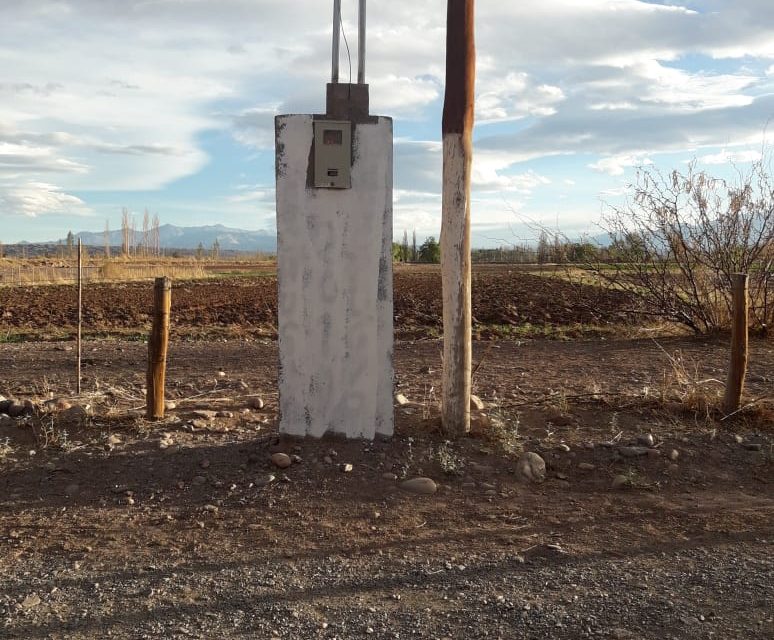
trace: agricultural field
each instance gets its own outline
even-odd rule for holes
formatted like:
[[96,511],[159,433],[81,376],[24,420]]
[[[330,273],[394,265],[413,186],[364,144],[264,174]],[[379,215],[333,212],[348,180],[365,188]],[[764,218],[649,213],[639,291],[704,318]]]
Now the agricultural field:
[[[441,320],[440,275],[436,266],[395,267],[396,437],[385,441],[291,440],[277,434],[276,275],[268,263],[232,266],[224,262],[173,284],[166,418],[158,423],[143,419],[147,340],[151,317],[151,281],[89,282],[84,291],[82,395],[75,390],[76,298],[72,284],[9,284],[0,291],[0,462],[0,637],[17,638],[618,638],[774,638],[774,341],[752,337],[744,410],[727,418],[719,409],[729,358],[727,335],[695,337],[658,322],[631,297],[549,271],[498,264],[474,268],[474,392],[480,399],[469,437],[449,443],[439,431]],[[533,483],[518,463],[523,452],[538,453],[546,462],[545,478]],[[406,491],[401,481],[418,476],[432,478],[437,490],[428,496]],[[276,453],[288,454],[289,467],[278,467]]]

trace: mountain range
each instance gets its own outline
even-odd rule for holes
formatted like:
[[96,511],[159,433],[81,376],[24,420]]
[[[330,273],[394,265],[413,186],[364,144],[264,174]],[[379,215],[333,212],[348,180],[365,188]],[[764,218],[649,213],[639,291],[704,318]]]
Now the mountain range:
[[[162,249],[174,249],[195,250],[201,245],[206,249],[210,249],[217,239],[221,251],[262,252],[271,253],[276,252],[276,233],[263,230],[254,231],[227,227],[219,224],[195,227],[184,227],[168,224],[159,226],[159,241]],[[84,245],[100,247],[105,245],[105,232],[93,232],[81,231],[74,236],[81,239]],[[121,229],[110,231],[110,246],[122,246],[122,234]],[[143,244],[142,231],[135,231],[134,244]],[[67,241],[63,239],[55,243]]]

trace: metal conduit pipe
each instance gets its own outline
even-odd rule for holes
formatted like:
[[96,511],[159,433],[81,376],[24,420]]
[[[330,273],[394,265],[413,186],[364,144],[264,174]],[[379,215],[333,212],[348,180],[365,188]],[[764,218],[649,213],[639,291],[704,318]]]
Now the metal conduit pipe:
[[366,50],[366,0],[359,0],[359,21],[358,44],[358,84],[365,84],[365,72]]
[[340,40],[341,18],[341,0],[334,0],[333,21],[332,59],[332,67],[331,82],[335,84],[339,82],[339,58]]

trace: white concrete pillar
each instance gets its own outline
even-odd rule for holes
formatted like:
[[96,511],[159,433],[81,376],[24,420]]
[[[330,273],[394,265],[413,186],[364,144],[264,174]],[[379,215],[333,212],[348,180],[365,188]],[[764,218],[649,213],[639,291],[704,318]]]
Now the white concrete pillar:
[[393,396],[392,203],[393,156],[392,119],[377,116],[353,125],[351,189],[312,188],[310,169],[314,132],[312,115],[285,115],[276,117],[277,172],[276,189],[277,202],[280,372],[280,432],[318,437],[329,431],[350,437],[372,439],[377,435],[393,434]]

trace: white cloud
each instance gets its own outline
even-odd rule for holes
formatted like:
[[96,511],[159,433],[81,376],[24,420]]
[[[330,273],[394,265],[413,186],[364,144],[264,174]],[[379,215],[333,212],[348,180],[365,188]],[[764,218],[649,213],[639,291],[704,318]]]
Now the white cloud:
[[626,101],[621,101],[619,102],[607,102],[593,103],[588,106],[592,110],[609,111],[613,111],[628,110],[626,111],[636,110],[636,106],[634,103]]
[[517,174],[505,174],[504,172],[514,164],[513,156],[509,154],[481,152],[474,154],[471,180],[472,186],[478,192],[516,192],[526,195],[530,194],[537,187],[550,184],[550,180],[532,170]]
[[644,102],[649,102],[686,110],[698,110],[750,105],[754,98],[741,92],[756,83],[758,79],[753,76],[742,74],[721,74],[691,73],[683,70],[667,67],[654,60],[637,63],[632,69],[633,74],[649,83],[648,90],[640,99]]
[[370,83],[370,100],[378,112],[410,115],[419,113],[421,109],[440,98],[442,88],[438,79],[427,77],[422,78],[418,77],[397,76],[393,74],[389,74],[375,79]]
[[699,162],[706,165],[718,165],[739,164],[755,162],[759,161],[762,157],[761,151],[752,150],[745,150],[731,151],[724,149],[718,153],[705,155],[698,158]]
[[617,198],[623,196],[627,194],[631,191],[629,187],[625,185],[620,186],[608,188],[599,192],[599,197],[604,198]]
[[60,188],[50,184],[35,182],[30,182],[14,187],[0,191],[0,206],[6,213],[33,217],[46,214],[64,214],[89,215],[91,211],[82,200],[74,196],[63,192]]
[[604,173],[613,176],[623,175],[628,168],[650,165],[654,163],[645,156],[639,155],[620,155],[616,156],[611,156],[603,158],[594,163],[587,165],[596,171]]
[[29,172],[46,173],[51,172],[74,173],[88,173],[88,167],[74,161],[65,158],[57,157],[51,148],[40,147],[22,144],[17,144],[5,142],[0,142],[0,177],[11,175],[21,172]]
[[[163,194],[164,188],[213,164],[216,170],[202,178],[223,181],[208,200],[240,215],[271,201],[260,199],[261,187],[231,195],[230,162],[208,157],[204,140],[229,138],[259,151],[248,182],[264,185],[272,181],[273,116],[279,112],[320,112],[324,107],[325,84],[330,70],[330,5],[316,0],[112,0],[27,0],[0,3],[0,198],[19,209],[18,189],[37,191],[37,200],[66,207],[68,193],[133,190]],[[620,175],[635,162],[665,152],[704,153],[708,164],[750,156],[722,155],[716,151],[757,142],[774,110],[770,79],[774,74],[774,4],[767,0],[689,0],[671,5],[637,0],[524,0],[520,2],[484,2],[477,9],[478,93],[474,188],[477,198],[540,198],[546,193],[548,169],[518,165],[535,159],[574,155],[603,175]],[[444,76],[445,13],[441,2],[394,1],[369,5],[368,74],[373,112],[396,116],[396,130],[410,139],[395,142],[397,211],[436,225],[441,178],[440,144],[432,141],[438,132]],[[356,72],[355,3],[345,3],[344,20]],[[499,204],[492,201],[481,219],[496,218]],[[349,71],[342,46],[342,77]],[[585,178],[572,193],[584,191]],[[215,215],[227,214],[213,205]]]
[[275,190],[272,188],[243,186],[245,187],[238,189],[239,193],[227,197],[226,200],[232,203],[243,203],[258,202],[273,201],[275,197]]
[[488,72],[479,83],[476,104],[477,118],[486,121],[493,121],[523,118],[527,116],[549,116],[555,114],[557,105],[566,98],[560,87],[546,84],[539,84],[525,72],[510,72],[504,77],[497,77],[497,73],[503,71],[493,60],[483,62]]
[[280,107],[257,107],[244,110],[240,113],[232,116],[234,137],[243,144],[260,149],[273,148],[274,144],[274,118],[280,111]]

